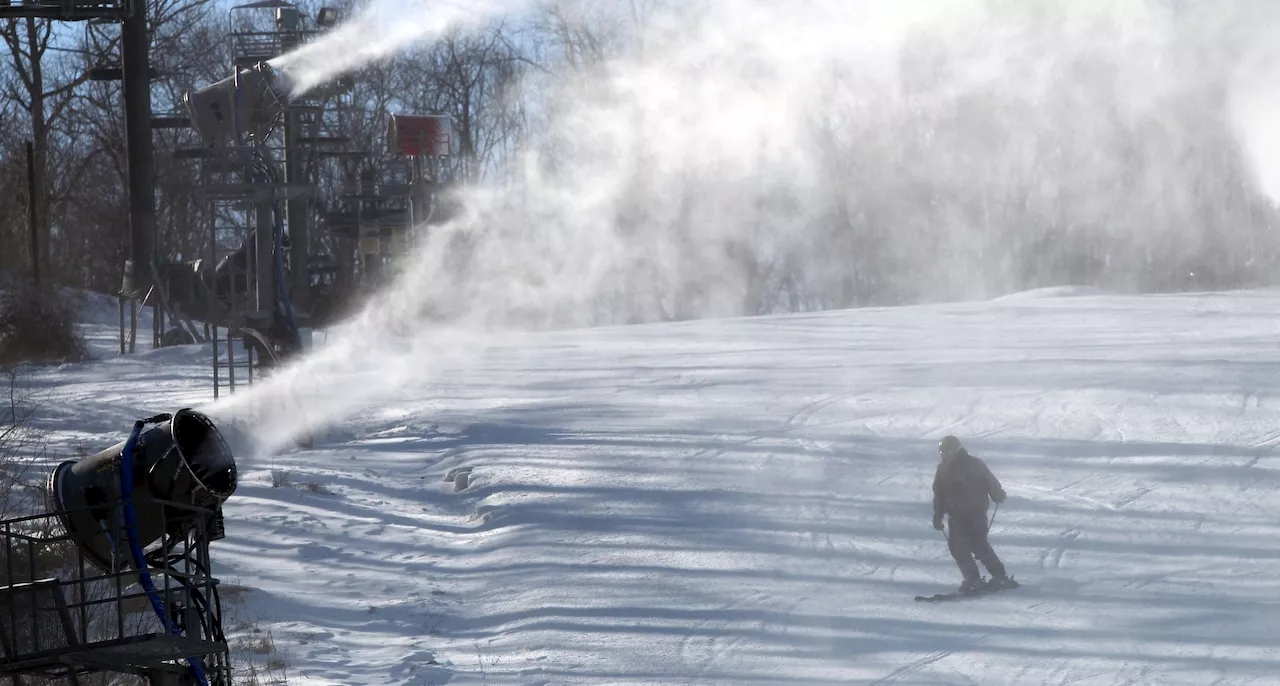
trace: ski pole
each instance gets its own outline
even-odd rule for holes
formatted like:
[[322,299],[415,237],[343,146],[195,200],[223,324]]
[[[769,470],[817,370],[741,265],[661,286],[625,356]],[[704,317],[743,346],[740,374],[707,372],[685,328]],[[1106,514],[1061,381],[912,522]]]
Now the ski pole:
[[994,509],[991,517],[988,524],[987,532],[989,533],[993,524],[1001,504],[997,502]]

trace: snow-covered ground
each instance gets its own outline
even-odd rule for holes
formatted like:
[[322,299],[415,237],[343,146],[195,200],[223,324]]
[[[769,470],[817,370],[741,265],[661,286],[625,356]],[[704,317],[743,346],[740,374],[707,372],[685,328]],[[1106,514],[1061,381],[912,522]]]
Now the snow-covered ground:
[[[228,537],[213,546],[216,572],[240,590],[227,627],[246,617],[269,629],[295,684],[423,686],[429,684],[1280,684],[1280,644],[1280,292],[1118,297],[1067,289],[976,303],[560,332],[495,342],[485,353],[334,427],[310,450],[240,457],[242,484],[226,506]],[[122,438],[134,417],[212,400],[208,352],[198,345],[113,358],[112,318],[93,322],[103,360],[41,371],[33,381],[48,402],[39,419],[61,451],[104,447]],[[931,519],[929,498],[939,436],[956,433],[995,470],[1010,494],[993,524],[992,542],[1024,587],[992,597],[941,605],[912,603],[912,596],[949,590],[960,578]],[[469,467],[470,484],[459,492],[445,476]]]

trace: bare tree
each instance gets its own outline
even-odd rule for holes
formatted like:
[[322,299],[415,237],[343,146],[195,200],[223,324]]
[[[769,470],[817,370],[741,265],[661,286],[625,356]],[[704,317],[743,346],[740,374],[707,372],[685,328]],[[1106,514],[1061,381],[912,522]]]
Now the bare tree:
[[[76,73],[76,55],[61,54],[56,45],[55,21],[29,17],[9,21],[0,30],[9,54],[9,61],[13,68],[13,77],[5,87],[8,98],[26,117],[34,146],[35,200],[38,212],[37,233],[41,272],[49,275],[51,227],[58,221],[56,214],[86,167],[55,137],[58,127],[64,124],[73,100],[73,90],[87,79],[87,72]],[[59,174],[51,173],[51,169],[59,169]]]
[[28,390],[24,389],[20,381],[19,367],[3,365],[0,369],[0,461],[0,519],[16,516],[22,512],[25,502],[21,497],[32,465],[42,451],[41,435],[31,426],[30,421],[38,405]]
[[400,99],[409,111],[450,115],[456,136],[457,165],[454,176],[472,184],[496,175],[502,164],[510,160],[524,125],[522,102],[517,96],[525,61],[513,50],[502,22],[495,22],[481,31],[463,32],[453,31],[432,44],[412,54],[401,70],[399,92],[408,94]]

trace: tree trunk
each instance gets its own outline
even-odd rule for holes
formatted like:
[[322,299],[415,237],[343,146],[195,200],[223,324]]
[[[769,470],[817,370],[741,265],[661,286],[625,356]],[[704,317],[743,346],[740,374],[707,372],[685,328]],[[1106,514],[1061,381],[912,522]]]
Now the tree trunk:
[[37,196],[33,199],[36,205],[38,214],[37,234],[39,255],[38,260],[40,273],[51,276],[49,271],[50,241],[50,204],[47,190],[49,131],[45,108],[44,77],[41,56],[43,49],[38,49],[42,40],[36,18],[28,17],[26,21],[27,40],[31,58],[30,112],[34,155],[34,188]]

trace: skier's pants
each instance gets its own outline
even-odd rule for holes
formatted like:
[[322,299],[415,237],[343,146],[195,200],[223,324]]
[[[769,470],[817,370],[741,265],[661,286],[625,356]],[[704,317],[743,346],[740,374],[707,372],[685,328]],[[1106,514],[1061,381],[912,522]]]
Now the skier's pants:
[[977,580],[980,576],[975,559],[980,560],[991,576],[1004,576],[1005,568],[988,541],[986,511],[972,511],[949,514],[949,550],[965,579]]

